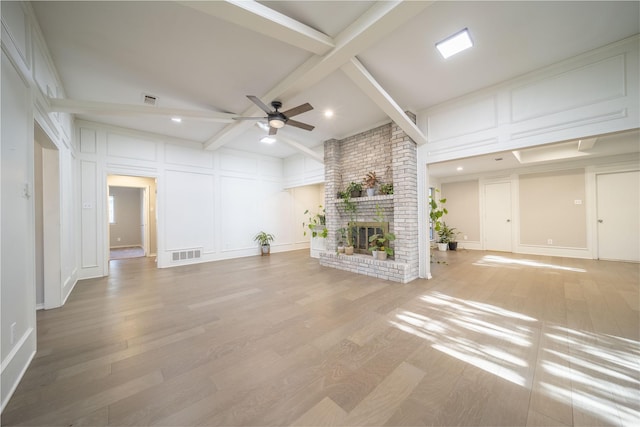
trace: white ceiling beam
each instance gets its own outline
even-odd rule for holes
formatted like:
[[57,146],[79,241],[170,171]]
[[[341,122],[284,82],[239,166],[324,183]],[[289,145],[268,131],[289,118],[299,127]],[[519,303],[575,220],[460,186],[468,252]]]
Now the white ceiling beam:
[[146,105],[136,105],[99,102],[58,98],[47,98],[50,105],[50,112],[60,112],[76,114],[94,114],[120,116],[138,116],[142,115],[172,117],[188,118],[214,122],[227,123],[234,122],[234,117],[239,117],[235,114],[210,111],[203,111],[157,107]]
[[254,31],[317,55],[322,55],[334,47],[333,40],[327,35],[257,2],[249,1],[225,0],[227,1],[210,1],[182,2],[180,3],[205,13]]
[[319,154],[311,149],[296,141],[290,139],[286,137],[277,136],[277,141],[283,142],[287,144],[298,151],[307,156],[324,165],[324,157]]
[[[323,57],[315,56],[309,59],[267,93],[260,98],[264,101],[269,102],[274,99],[292,97],[320,81],[349,61],[352,57],[387,35],[428,6],[433,1],[383,1],[375,4],[357,20],[339,34],[336,38],[336,46]],[[212,150],[220,148],[246,130],[251,123],[237,122],[227,126],[205,143],[205,148]],[[251,116],[259,110],[253,106],[241,115]]]
[[417,144],[420,145],[427,143],[427,139],[416,125],[368,71],[358,59],[353,58],[341,68],[344,73],[380,108]]

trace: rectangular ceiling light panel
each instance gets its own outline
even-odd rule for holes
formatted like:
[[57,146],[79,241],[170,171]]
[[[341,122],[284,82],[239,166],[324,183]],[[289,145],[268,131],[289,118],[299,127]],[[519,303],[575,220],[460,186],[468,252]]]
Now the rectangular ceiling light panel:
[[446,59],[452,56],[473,46],[473,43],[470,37],[469,30],[466,28],[459,32],[437,43],[436,42],[436,47],[442,55],[444,59]]

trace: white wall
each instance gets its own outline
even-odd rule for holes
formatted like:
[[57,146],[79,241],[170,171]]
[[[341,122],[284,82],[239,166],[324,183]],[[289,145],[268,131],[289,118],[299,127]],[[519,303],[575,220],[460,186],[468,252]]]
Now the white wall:
[[[277,235],[271,251],[276,252],[308,247],[308,242],[300,241],[297,228],[296,193],[284,190],[283,160],[225,148],[213,152],[204,150],[194,143],[93,123],[78,121],[81,206],[81,237],[82,253],[80,274],[82,278],[102,276],[108,271],[108,255],[106,251],[107,225],[107,175],[118,174],[157,177],[158,255],[158,267],[167,267],[189,263],[211,261],[259,254],[258,247],[252,238],[261,230]],[[175,251],[201,249],[202,258],[174,261],[172,255]]]
[[[301,187],[302,186],[323,183],[325,179],[324,170],[324,165],[310,157],[300,154],[296,154],[284,159],[284,184],[285,188]],[[324,145],[322,144],[312,149],[322,157],[324,156]]]
[[56,204],[60,221],[53,233],[57,236],[55,248],[47,248],[47,244],[53,240],[44,226],[44,253],[52,252],[47,261],[56,265],[55,277],[50,277],[45,270],[44,301],[47,308],[61,305],[76,283],[76,250],[74,181],[75,165],[71,136],[72,121],[68,114],[47,114],[43,94],[64,96],[61,84],[46,49],[29,4],[18,2],[1,2],[2,19],[1,98],[2,103],[1,126],[1,212],[2,228],[0,305],[1,319],[1,379],[0,390],[1,408],[5,406],[35,353],[36,347],[35,244],[34,160],[34,119],[53,144],[50,151],[56,151],[56,188]]
[[143,237],[142,233],[143,219],[143,210],[142,189],[136,188],[109,186],[109,196],[114,197],[114,213],[115,221],[109,225],[110,234],[109,242],[110,248],[137,246],[143,247]]

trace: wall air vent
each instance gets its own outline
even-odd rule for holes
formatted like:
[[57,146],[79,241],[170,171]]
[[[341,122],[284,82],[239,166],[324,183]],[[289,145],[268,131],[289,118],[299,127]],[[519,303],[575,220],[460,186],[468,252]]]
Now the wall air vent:
[[143,94],[143,103],[147,105],[156,106],[157,98],[155,96],[147,94]]
[[201,249],[191,249],[187,250],[183,250],[177,251],[172,252],[172,261],[180,261],[194,259],[200,259],[202,251]]

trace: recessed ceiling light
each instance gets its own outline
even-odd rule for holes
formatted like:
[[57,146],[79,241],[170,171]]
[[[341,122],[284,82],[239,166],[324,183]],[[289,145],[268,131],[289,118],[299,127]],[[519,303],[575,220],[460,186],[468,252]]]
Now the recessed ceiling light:
[[172,121],[177,123],[181,123],[182,119],[179,117],[172,117],[171,119]]
[[437,43],[436,42],[436,47],[442,55],[444,59],[446,59],[456,54],[473,46],[467,27],[459,32]]
[[260,142],[268,144],[271,144],[275,142],[277,140],[273,137],[270,136],[266,136],[262,138],[261,137]]
[[330,118],[333,117],[334,113],[332,110],[328,109],[329,110],[325,110],[324,115],[326,118]]
[[460,166],[455,170],[460,171],[464,170],[463,169],[463,168],[464,167]]

